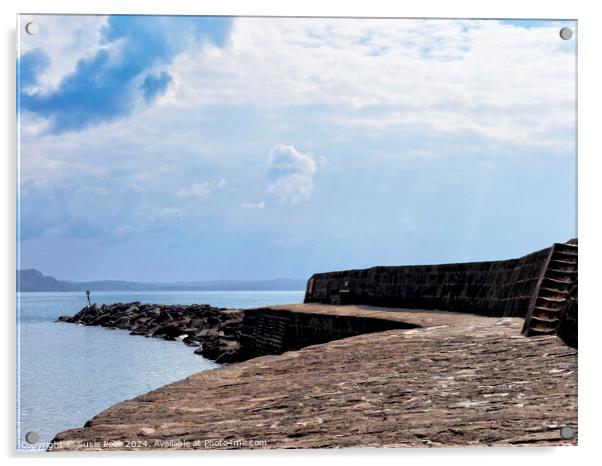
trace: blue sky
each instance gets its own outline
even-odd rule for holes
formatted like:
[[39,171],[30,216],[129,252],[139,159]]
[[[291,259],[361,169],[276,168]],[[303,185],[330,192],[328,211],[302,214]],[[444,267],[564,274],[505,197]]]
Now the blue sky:
[[514,257],[576,236],[575,107],[575,40],[560,41],[558,29],[572,22],[461,21],[94,16],[45,16],[35,18],[41,26],[38,36],[21,35],[19,55],[20,177],[20,267],[34,267],[57,277],[78,280],[107,278],[162,281],[219,279],[307,278],[313,272],[387,264],[437,263]]

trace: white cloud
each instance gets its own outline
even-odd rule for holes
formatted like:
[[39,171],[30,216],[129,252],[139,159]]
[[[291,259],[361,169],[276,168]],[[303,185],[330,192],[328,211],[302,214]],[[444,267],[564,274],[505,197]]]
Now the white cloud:
[[[287,117],[270,121],[270,130],[281,125],[283,133],[291,132],[300,120],[296,112],[312,106],[319,107],[322,121],[308,121],[324,125],[343,146],[358,133],[386,141],[391,134],[408,127],[422,131],[471,132],[494,144],[505,143],[555,152],[574,149],[574,41],[558,40],[558,27],[521,28],[493,21],[450,21],[271,18],[236,18],[231,37],[224,49],[207,44],[184,51],[168,69],[174,80],[167,93],[154,104],[140,106],[131,117],[63,135],[45,134],[47,122],[28,113],[21,114],[21,182],[37,185],[59,185],[76,177],[101,180],[112,172],[129,173],[131,185],[143,187],[161,182],[194,160],[215,166],[244,142],[197,130],[216,107],[233,105],[269,113],[272,108],[285,111],[272,114]],[[100,27],[107,21],[104,16],[56,16],[32,17],[45,22],[38,36],[20,35],[21,54],[41,45],[50,56],[52,65],[42,77],[45,88],[50,88],[75,67],[78,58],[97,53]],[[183,188],[182,194],[207,191],[207,186]],[[23,16],[22,23],[32,19]]]
[[[167,94],[151,105],[138,105],[130,117],[59,135],[46,133],[46,121],[27,113],[21,114],[20,192],[25,196],[39,188],[50,193],[64,185],[105,186],[113,192],[109,206],[117,205],[121,186],[142,195],[127,201],[140,206],[141,216],[148,216],[146,206],[170,209],[180,199],[205,199],[220,188],[220,177],[227,178],[232,186],[244,191],[244,197],[229,198],[230,206],[240,206],[243,199],[263,199],[252,189],[262,182],[266,145],[278,141],[303,141],[316,128],[311,147],[327,147],[331,159],[349,153],[367,154],[361,163],[371,164],[368,154],[382,153],[382,157],[428,156],[438,151],[430,143],[439,140],[439,131],[477,134],[486,141],[465,140],[474,154],[501,146],[509,154],[508,145],[537,147],[549,152],[566,150],[574,145],[574,41],[559,41],[557,26],[524,29],[491,21],[447,21],[237,18],[225,49],[207,45],[188,49],[166,69],[174,78]],[[106,17],[74,17],[62,26],[62,33],[44,39],[44,49],[51,57],[52,65],[42,77],[43,89],[49,89],[74,68],[78,58],[97,53],[99,29]],[[273,197],[288,205],[303,203],[312,197],[315,176],[325,159],[301,152],[292,146],[284,146],[290,172],[272,173],[267,190]],[[390,142],[405,128],[417,128],[427,143],[401,150]],[[37,47],[40,36],[22,36],[21,53]],[[191,175],[212,172],[217,179],[192,183]],[[246,202],[245,209],[271,206],[271,198],[263,202]],[[245,110],[237,115],[230,107]]]
[[226,186],[228,180],[222,179],[217,181],[195,182],[190,187],[182,188],[177,192],[177,196],[182,199],[197,198],[206,198],[215,191],[222,188]]
[[[100,30],[107,22],[107,16],[91,15],[25,15],[20,17],[21,34],[19,44],[19,51],[21,55],[35,49],[40,48],[48,55],[50,66],[39,75],[39,81],[32,91],[45,93],[55,89],[66,75],[74,71],[77,63],[80,59],[93,56],[101,48],[107,46],[100,44]],[[35,21],[41,26],[38,34],[31,36],[23,32],[25,24],[31,21]]]
[[277,197],[281,203],[292,205],[296,205],[309,200],[313,191],[314,182],[313,178],[318,168],[326,163],[326,159],[322,157],[315,158],[311,153],[303,153],[297,150],[294,146],[288,145],[278,144],[271,149],[268,158],[268,177],[270,181],[267,191]]
[[574,66],[575,62],[574,41],[561,41],[558,36],[559,25],[529,28],[519,27],[497,21],[384,19],[380,20],[273,18],[236,18],[229,44],[224,48],[211,47],[183,54],[174,62],[172,71],[180,77],[179,106],[224,105],[250,105],[262,108],[283,107],[323,106],[332,109],[324,114],[324,125],[364,132],[394,131],[407,126],[447,132],[469,132],[492,141],[556,149],[573,146],[575,83]]

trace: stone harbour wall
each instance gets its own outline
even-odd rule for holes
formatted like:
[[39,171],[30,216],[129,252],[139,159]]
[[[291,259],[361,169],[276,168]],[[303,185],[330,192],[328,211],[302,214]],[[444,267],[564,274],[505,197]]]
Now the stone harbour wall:
[[61,316],[57,321],[90,326],[101,326],[112,329],[124,329],[135,335],[180,341],[195,348],[195,353],[219,363],[231,363],[265,355],[278,355],[284,352],[361,334],[394,329],[417,328],[417,324],[375,317],[299,312],[284,309],[260,308],[242,310],[217,308],[204,304],[182,305],[166,305],[132,302],[86,306],[73,316]]
[[388,266],[314,274],[308,282],[305,298],[305,303],[357,304],[416,309],[435,309],[462,312],[468,312],[489,316],[525,317],[545,269],[552,248],[547,248],[516,259],[496,261],[434,265]]
[[290,310],[267,308],[245,309],[240,334],[240,359],[245,360],[259,356],[281,354],[287,351],[297,350],[309,346],[362,334],[397,329],[407,329],[420,327],[412,323],[376,318],[296,312]]
[[[360,335],[269,357],[256,358],[216,370],[200,372],[178,382],[113,406],[93,417],[84,426],[59,433],[54,439],[53,450],[200,449],[276,448],[477,447],[577,445],[578,439],[578,353],[554,337],[519,338],[523,322],[521,318],[491,318],[467,314],[435,313],[448,324]],[[559,434],[562,426],[569,426],[575,435],[567,439]],[[433,313],[407,312],[428,322]],[[245,440],[244,445],[227,442],[216,443],[214,439]]]

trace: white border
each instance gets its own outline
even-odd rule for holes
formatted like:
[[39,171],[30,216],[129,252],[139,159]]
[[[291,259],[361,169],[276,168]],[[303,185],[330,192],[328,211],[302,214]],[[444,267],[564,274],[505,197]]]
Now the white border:
[[[580,288],[581,314],[580,337],[579,448],[543,448],[487,449],[386,450],[240,452],[177,454],[115,454],[85,455],[85,462],[96,462],[121,457],[138,464],[191,461],[195,462],[223,460],[234,465],[247,460],[260,460],[265,463],[280,464],[284,461],[302,465],[319,460],[342,463],[374,461],[400,464],[400,462],[431,464],[456,461],[466,464],[496,464],[545,462],[549,464],[579,463],[595,455],[600,414],[598,396],[600,363],[597,357],[602,328],[595,280],[599,274],[597,264],[602,263],[600,252],[600,175],[600,135],[602,131],[600,84],[602,80],[600,61],[602,19],[591,0],[528,2],[524,0],[486,1],[457,0],[445,1],[424,0],[404,3],[384,0],[349,0],[339,3],[320,0],[252,0],[169,0],[109,0],[95,1],[67,0],[23,0],[11,3],[6,0],[0,3],[3,41],[2,100],[1,124],[3,149],[0,186],[2,191],[2,264],[0,282],[2,287],[3,349],[4,382],[2,386],[4,413],[2,425],[3,453],[11,463],[19,456],[27,462],[36,461],[33,456],[14,453],[15,436],[15,214],[16,171],[15,76],[15,26],[17,13],[79,13],[198,14],[296,16],[350,16],[508,18],[574,18],[579,20],[579,194]],[[47,461],[82,460],[82,455],[53,455],[42,455]]]

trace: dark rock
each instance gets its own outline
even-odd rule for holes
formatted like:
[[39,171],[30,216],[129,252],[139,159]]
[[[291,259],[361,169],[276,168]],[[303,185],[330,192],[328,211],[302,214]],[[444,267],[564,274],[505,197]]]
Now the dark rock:
[[97,325],[103,325],[112,322],[112,321],[115,317],[115,315],[109,312],[102,314],[101,316],[96,319],[94,323]]
[[238,360],[238,350],[226,350],[226,351],[220,354],[215,360],[216,363],[228,363],[237,362]]
[[140,325],[139,325],[135,327],[130,331],[130,335],[145,335],[149,332],[148,331],[147,327]]
[[131,327],[130,324],[130,320],[129,318],[124,316],[116,321],[114,325],[116,327],[122,329],[128,329]]
[[182,340],[184,344],[185,344],[188,346],[196,347],[200,345],[200,341],[197,339],[190,337],[188,337]]
[[214,336],[206,339],[203,343],[201,353],[203,356],[216,361],[221,357],[224,363],[223,359],[227,359],[229,363],[234,360],[235,356],[238,357],[239,350],[240,346],[238,342],[226,339],[222,336]]
[[163,337],[166,339],[175,339],[181,335],[187,333],[177,324],[170,324],[163,326],[159,327],[152,335],[156,337],[158,336]]
[[218,336],[218,332],[216,329],[204,328],[195,335],[196,337],[200,338],[205,339],[209,337],[214,337]]
[[[140,335],[171,340],[180,340],[189,346],[197,347],[196,353],[215,360],[223,354],[222,361],[229,362],[236,360],[238,352],[238,337],[243,315],[242,311],[216,308],[206,305],[158,305],[133,302],[86,306],[73,316],[60,316],[58,322],[77,323],[90,326],[102,326],[106,328],[129,330],[131,335]],[[206,347],[201,344],[207,340],[211,341]]]
[[162,323],[169,322],[173,321],[173,319],[169,313],[165,312],[161,312],[156,318],[156,320],[158,323]]

